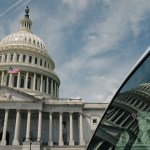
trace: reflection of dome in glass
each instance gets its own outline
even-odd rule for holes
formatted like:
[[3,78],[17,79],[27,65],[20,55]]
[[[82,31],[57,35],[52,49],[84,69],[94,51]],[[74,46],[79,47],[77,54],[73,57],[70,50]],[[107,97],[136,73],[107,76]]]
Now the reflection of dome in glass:
[[136,87],[136,90],[139,90],[144,92],[148,94],[150,94],[150,83],[142,83],[144,84],[140,84],[140,85]]
[[25,18],[22,20],[21,21],[22,27],[20,31],[16,32],[5,37],[0,43],[0,45],[4,46],[7,45],[22,45],[26,46],[25,45],[40,49],[40,50],[45,52],[47,53],[46,47],[45,46],[42,40],[31,32],[31,28],[32,22],[29,18],[29,15],[25,15]]
[[[148,132],[149,127],[150,115],[149,113],[150,109],[149,103],[150,97],[150,83],[143,83],[132,89],[128,91],[119,93],[116,97],[107,111],[98,131],[93,139],[93,141],[99,141],[94,145],[97,145],[96,149],[116,149],[114,148],[123,149],[129,149],[133,146],[135,150],[139,145],[138,141],[140,139],[146,143],[147,144],[144,139],[140,137],[140,132],[142,131],[144,135]],[[140,143],[141,149],[143,149],[142,144],[143,143]],[[145,135],[148,137],[144,137],[149,139],[149,135]]]

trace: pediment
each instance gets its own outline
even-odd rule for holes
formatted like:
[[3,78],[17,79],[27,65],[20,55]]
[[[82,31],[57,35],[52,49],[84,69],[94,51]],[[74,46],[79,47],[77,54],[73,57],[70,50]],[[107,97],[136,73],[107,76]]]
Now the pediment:
[[23,101],[21,102],[26,101],[39,101],[39,99],[35,98],[35,97],[23,92],[9,87],[1,86],[0,87],[0,101]]

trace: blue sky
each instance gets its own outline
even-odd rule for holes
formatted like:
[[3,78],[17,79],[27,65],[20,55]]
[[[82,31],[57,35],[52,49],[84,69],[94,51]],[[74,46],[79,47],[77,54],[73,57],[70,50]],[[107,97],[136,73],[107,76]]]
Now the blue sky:
[[55,71],[61,79],[60,93],[60,97],[67,98],[82,98],[84,102],[109,102],[113,94],[114,94],[124,78],[140,56],[147,48],[150,44],[150,0],[0,0],[0,40],[10,33],[18,31],[20,27],[19,21],[24,17],[24,8],[28,5],[30,9],[30,18],[33,23],[32,28],[32,32],[41,38],[44,42],[48,50],[49,55],[52,57],[56,65]]

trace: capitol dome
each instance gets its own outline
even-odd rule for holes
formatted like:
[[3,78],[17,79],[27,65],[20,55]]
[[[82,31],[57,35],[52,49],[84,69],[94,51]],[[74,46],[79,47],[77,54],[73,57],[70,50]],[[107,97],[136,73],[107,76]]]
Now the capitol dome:
[[42,51],[47,53],[46,47],[45,46],[43,42],[39,37],[28,31],[21,30],[18,32],[16,32],[5,37],[0,43],[2,45],[26,45],[37,48],[37,49],[42,50]]
[[46,49],[44,42],[37,36],[31,32],[31,28],[32,22],[29,17],[29,8],[27,7],[25,11],[25,16],[20,22],[22,26],[22,28],[17,32],[11,34],[5,37],[0,43],[0,82],[1,86],[6,86],[10,87],[15,88],[20,91],[22,91],[28,94],[33,95],[38,98],[58,98],[59,96],[59,88],[60,82],[59,78],[55,72],[54,73],[55,64],[51,57],[49,55]]
[[[28,12],[24,17],[25,18],[20,21],[21,25],[22,23],[22,29],[21,27],[20,31],[13,33],[5,37],[0,43],[0,45],[4,46],[7,45],[7,46],[10,45],[27,45],[31,47],[37,48],[37,49],[47,53],[47,52],[44,42],[37,36],[31,32],[31,28],[32,22],[29,18]],[[27,9],[26,10],[27,12]]]

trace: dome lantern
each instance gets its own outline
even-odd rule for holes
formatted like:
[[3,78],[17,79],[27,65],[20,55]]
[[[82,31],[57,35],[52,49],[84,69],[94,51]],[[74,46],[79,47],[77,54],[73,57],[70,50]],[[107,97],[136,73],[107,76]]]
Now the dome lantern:
[[20,21],[22,25],[22,29],[20,30],[26,30],[31,32],[31,28],[32,22],[29,18],[29,10],[28,5],[25,10],[25,14],[26,12],[25,17],[25,18]]

